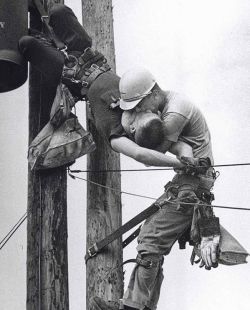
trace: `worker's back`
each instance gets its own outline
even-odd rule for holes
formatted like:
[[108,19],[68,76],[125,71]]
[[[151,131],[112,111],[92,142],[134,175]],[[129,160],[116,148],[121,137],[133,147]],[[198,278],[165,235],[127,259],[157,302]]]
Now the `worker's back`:
[[168,117],[171,117],[175,114],[181,115],[184,123],[183,128],[178,138],[178,140],[185,142],[192,146],[194,157],[209,157],[213,164],[213,160],[212,149],[210,132],[205,119],[199,108],[195,105],[186,97],[184,95],[173,92],[168,92],[167,97],[168,101],[165,107],[162,112],[161,118],[165,121],[167,121]]

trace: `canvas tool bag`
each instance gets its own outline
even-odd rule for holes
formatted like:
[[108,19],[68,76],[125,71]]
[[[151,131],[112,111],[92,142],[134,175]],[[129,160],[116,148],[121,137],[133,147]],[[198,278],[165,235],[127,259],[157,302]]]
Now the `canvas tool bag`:
[[83,128],[75,115],[71,114],[69,118],[65,121],[56,129],[49,121],[45,126],[31,143],[28,150],[28,161],[32,170],[35,169],[37,170],[55,168],[61,166],[70,164],[80,157],[95,150],[95,144],[92,135]]
[[[219,252],[218,261],[220,264],[227,265],[235,265],[247,263],[246,258],[247,260],[248,254],[249,255],[245,248],[229,233],[221,224],[220,226],[220,230],[221,236],[219,246]],[[200,249],[195,244],[191,260],[192,265],[194,261],[194,256],[196,255],[199,257],[201,257],[200,253]]]

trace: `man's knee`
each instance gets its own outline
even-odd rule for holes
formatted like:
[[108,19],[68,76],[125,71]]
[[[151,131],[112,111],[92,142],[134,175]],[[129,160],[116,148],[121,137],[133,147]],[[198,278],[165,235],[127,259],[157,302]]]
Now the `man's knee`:
[[18,43],[19,49],[22,54],[24,54],[27,50],[31,49],[34,44],[34,42],[37,40],[31,36],[26,35],[22,37],[21,37]]

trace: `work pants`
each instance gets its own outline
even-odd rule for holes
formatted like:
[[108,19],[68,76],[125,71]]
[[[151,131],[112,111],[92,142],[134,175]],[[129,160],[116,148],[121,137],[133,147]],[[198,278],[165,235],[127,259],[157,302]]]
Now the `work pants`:
[[[167,201],[158,211],[145,221],[138,238],[138,244],[137,249],[138,253],[138,257],[144,261],[149,261],[153,264],[147,268],[141,264],[137,264],[132,272],[128,286],[123,299],[123,304],[141,310],[147,307],[152,310],[156,309],[160,294],[161,285],[163,280],[163,270],[162,265],[164,256],[169,254],[174,243],[191,227],[193,215],[194,207],[193,205],[188,205],[184,208],[177,208],[176,204]],[[200,185],[210,189],[214,183],[214,179],[210,176],[203,176],[202,179],[199,179]],[[165,193],[157,200],[160,202],[167,198]],[[173,180],[173,182],[178,182],[179,177],[177,174]],[[194,177],[190,177],[190,184],[192,185]],[[188,182],[188,177],[186,177],[186,181]]]
[[[60,82],[65,58],[64,54],[46,40],[42,38],[37,38],[33,36],[23,36],[19,42],[19,48],[25,59],[30,62],[35,69],[42,73],[44,81],[50,85],[55,87],[55,92],[57,86]],[[60,4],[55,4],[50,8],[49,23],[56,35],[62,42],[66,44],[68,51],[83,53],[84,49],[91,46],[91,39],[78,21],[72,10],[67,6]],[[48,103],[51,107],[52,102]],[[73,93],[76,91],[74,88]]]

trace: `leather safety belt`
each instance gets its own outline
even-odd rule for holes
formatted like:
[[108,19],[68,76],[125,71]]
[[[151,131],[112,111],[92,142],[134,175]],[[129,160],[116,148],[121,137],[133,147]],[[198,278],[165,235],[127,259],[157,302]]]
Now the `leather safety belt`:
[[[149,207],[143,211],[126,223],[112,233],[107,236],[103,239],[102,240],[95,243],[87,250],[87,254],[85,256],[85,264],[91,258],[95,256],[100,252],[102,251],[104,247],[105,247],[113,241],[120,237],[125,233],[158,211],[166,202],[166,200],[162,200],[158,199],[158,201],[154,203]],[[125,247],[138,236],[141,227],[140,227],[134,231],[122,244],[123,248]]]

